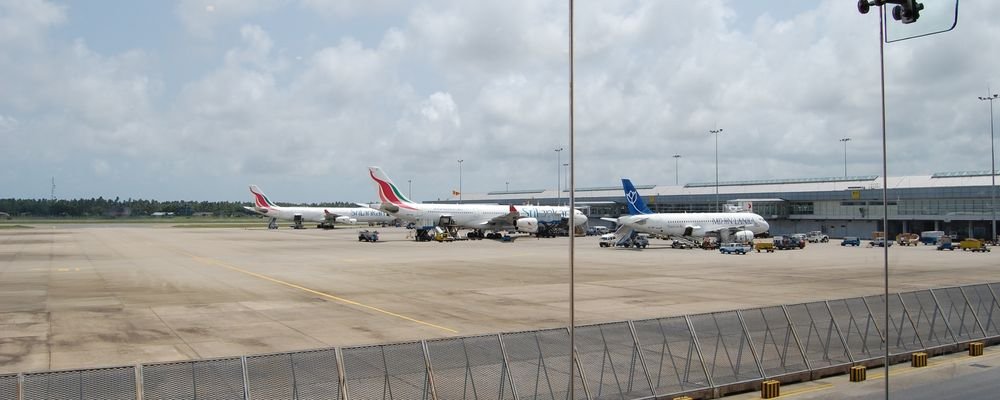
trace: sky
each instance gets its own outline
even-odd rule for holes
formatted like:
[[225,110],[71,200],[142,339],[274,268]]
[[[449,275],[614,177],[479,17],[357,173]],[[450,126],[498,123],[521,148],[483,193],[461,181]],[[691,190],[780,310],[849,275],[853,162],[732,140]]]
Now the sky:
[[[180,0],[175,2],[0,0],[0,198],[49,198],[54,177],[56,198],[116,197],[167,200],[249,200],[248,184],[258,184],[275,202],[377,201],[366,167],[377,164],[416,200],[448,199],[460,183],[464,193],[556,188],[559,163],[568,163],[569,149],[568,4],[564,1],[526,0],[486,1],[436,0]],[[601,1],[577,1],[575,11],[575,167],[577,187],[616,186],[624,176],[639,184],[674,184],[677,161],[680,183],[715,181],[716,141],[709,131],[717,128],[720,181],[844,176],[844,137],[849,175],[881,175],[878,14],[859,15],[854,0],[688,1]],[[1000,1],[964,1],[955,31],[886,45],[889,176],[990,169],[989,104],[976,98],[1000,85]],[[924,0],[931,9],[948,1]]]

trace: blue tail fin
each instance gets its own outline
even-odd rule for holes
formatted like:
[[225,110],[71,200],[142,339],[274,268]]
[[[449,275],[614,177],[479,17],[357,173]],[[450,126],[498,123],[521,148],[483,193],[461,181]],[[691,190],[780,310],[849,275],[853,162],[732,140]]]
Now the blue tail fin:
[[622,182],[629,214],[631,215],[652,214],[654,213],[649,209],[647,207],[635,188],[629,179],[623,178]]

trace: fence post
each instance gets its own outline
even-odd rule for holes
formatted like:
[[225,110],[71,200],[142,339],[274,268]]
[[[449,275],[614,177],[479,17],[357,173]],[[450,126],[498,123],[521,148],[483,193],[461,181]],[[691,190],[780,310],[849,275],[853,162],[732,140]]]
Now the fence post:
[[635,348],[638,353],[638,358],[644,374],[655,399],[656,393],[656,389],[653,384],[642,350],[642,347],[634,327],[633,321],[629,320],[627,323],[634,342]]
[[[425,340],[421,340],[421,346],[423,354],[425,361],[425,368],[427,376],[427,383],[429,384],[431,391],[431,396],[433,400],[437,400],[436,388],[435,387],[433,370],[428,347]],[[464,341],[464,337],[459,339]]]
[[[985,328],[980,319],[976,311],[976,307],[973,306],[965,291],[965,286],[959,286],[959,289],[967,305],[970,309],[973,315],[973,317],[982,333],[985,339],[988,335]],[[990,306],[992,310],[992,303]]]
[[17,377],[16,390],[16,395],[18,400],[23,400],[24,396],[24,377],[23,373],[18,373]]
[[[798,348],[802,356],[808,371],[812,371],[811,362],[810,364],[809,358],[803,348],[800,340],[795,329],[792,323],[787,309],[785,305],[781,305],[781,308],[788,324],[788,329],[790,330]],[[806,307],[807,311],[807,315],[809,315],[811,321],[813,321],[811,313],[808,313],[808,308]]]
[[950,334],[954,344],[959,342],[958,337],[952,329],[941,305],[933,289],[928,289],[931,295],[934,302],[935,310],[935,315],[939,315],[942,321],[945,326],[948,333]]
[[[581,384],[584,390],[585,398],[590,399],[592,395],[591,395],[588,384],[581,362],[581,360],[576,348],[575,347],[572,349],[572,356],[574,360],[574,366],[571,366],[571,368],[575,366],[578,372],[577,376],[578,375],[581,381]],[[569,385],[575,385],[575,382],[570,382]],[[569,335],[569,330],[567,327],[567,335]],[[567,399],[570,400],[576,400],[574,399]]]
[[[742,314],[742,310],[737,310],[736,314],[741,325],[743,332],[748,343],[751,354],[762,378],[767,378],[763,368],[752,337],[746,325]],[[766,331],[770,333],[770,327],[761,309],[757,307],[757,310],[762,312],[762,318],[764,321]]]
[[[901,293],[895,293],[896,297],[899,299],[901,307],[907,319],[910,323],[913,330],[915,336],[918,342],[921,349],[927,349],[922,340],[919,332],[917,329],[917,324],[913,320],[911,314],[902,298]],[[902,327],[900,327],[899,335],[901,339],[902,333]],[[888,299],[885,300],[888,302]]]
[[249,389],[249,382],[247,370],[246,357],[242,355],[240,358],[241,364],[243,383],[244,400],[251,400]]
[[688,327],[691,339],[694,345],[702,365],[703,372],[704,372],[710,388],[717,389],[712,375],[707,368],[706,361],[695,330],[689,316],[685,315],[684,317]]
[[144,396],[143,388],[142,369],[142,364],[137,364],[134,368],[135,383],[136,393],[136,400],[143,400]]
[[[837,333],[839,338],[843,345],[848,358],[852,364],[856,362],[854,358],[851,350],[842,331],[837,322],[831,307],[828,301],[823,301],[826,307],[831,319],[831,323]],[[847,310],[849,319],[852,320],[854,319],[849,307],[848,308],[845,301],[845,309]]]
[[516,386],[514,382],[509,363],[509,359],[504,342],[502,338],[502,334],[498,333],[497,336],[500,346],[502,356],[503,360],[503,370],[506,371],[509,385],[510,385],[512,394],[515,400],[519,400]]
[[346,378],[346,373],[344,369],[343,354],[341,348],[337,347],[339,348],[334,348],[334,353],[336,358],[337,364],[339,387],[339,394],[342,399],[348,399],[347,383]]

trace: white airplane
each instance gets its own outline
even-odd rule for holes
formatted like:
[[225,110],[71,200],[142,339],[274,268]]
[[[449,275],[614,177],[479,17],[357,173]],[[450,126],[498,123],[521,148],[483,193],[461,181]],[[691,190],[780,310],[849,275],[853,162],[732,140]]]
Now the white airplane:
[[295,221],[295,227],[300,228],[303,222],[316,222],[320,228],[333,228],[335,224],[376,223],[390,223],[396,218],[383,212],[366,206],[362,207],[282,207],[272,203],[256,185],[249,185],[251,196],[254,203],[254,207],[243,207],[248,210],[270,218],[269,228],[277,228],[276,219]]
[[[559,206],[538,206],[524,205],[520,206],[489,204],[428,204],[416,203],[408,199],[379,167],[369,167],[370,176],[376,184],[381,204],[381,209],[401,219],[414,222],[423,226],[450,226],[470,229],[469,238],[496,237],[500,235],[496,232],[515,230],[519,232],[534,233],[540,236],[548,235],[550,230],[560,225],[566,226],[569,216],[569,207]],[[573,211],[573,226],[583,225],[588,218],[577,209]]]
[[619,233],[616,237],[631,236],[631,231],[673,237],[703,237],[709,234],[717,234],[722,242],[728,242],[733,238],[740,242],[749,242],[753,240],[754,236],[768,231],[769,225],[760,215],[749,212],[697,213],[654,213],[647,207],[630,180],[622,178],[622,181],[629,215],[616,218],[602,218],[622,225],[628,231]]

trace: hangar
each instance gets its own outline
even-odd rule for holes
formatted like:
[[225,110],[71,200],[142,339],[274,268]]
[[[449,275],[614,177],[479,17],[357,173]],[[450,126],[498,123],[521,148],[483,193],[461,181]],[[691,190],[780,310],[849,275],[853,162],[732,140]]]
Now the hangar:
[[[712,212],[722,210],[727,203],[751,209],[769,221],[772,235],[819,230],[833,237],[856,236],[867,238],[875,231],[883,231],[882,177],[877,175],[840,177],[709,182],[698,182],[681,185],[636,185],[639,191],[654,212]],[[926,175],[887,177],[889,236],[899,233],[939,230],[962,237],[988,238],[992,230],[991,223],[993,219],[992,183],[990,171],[969,171],[965,172],[943,172]],[[621,186],[576,188],[576,203],[590,218],[590,224],[607,224],[600,217],[617,217],[626,212]],[[463,202],[513,204],[566,204],[569,190],[496,190],[483,194],[464,194]]]

